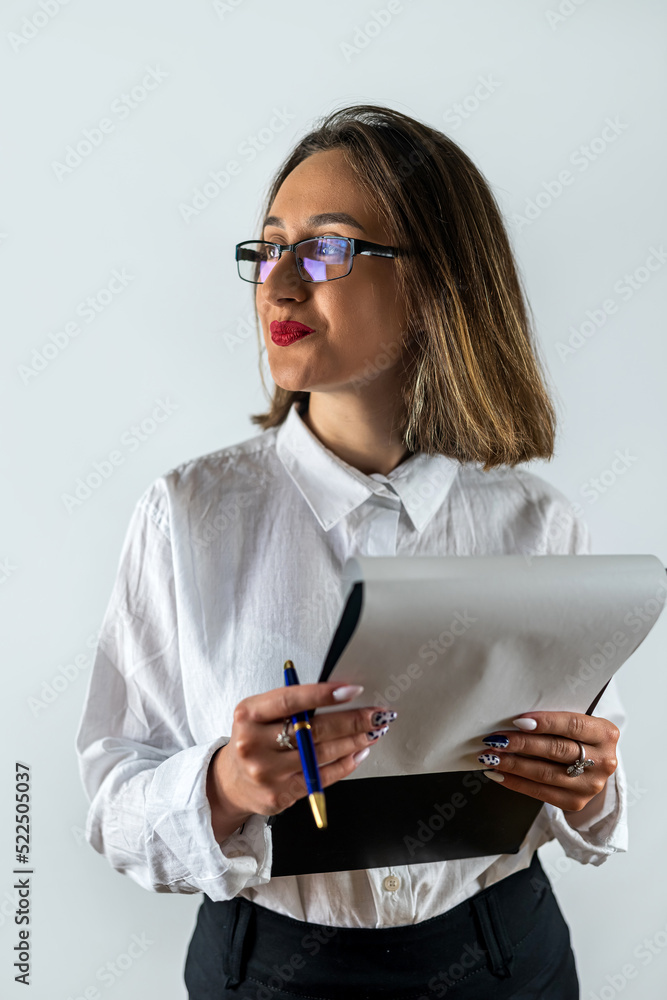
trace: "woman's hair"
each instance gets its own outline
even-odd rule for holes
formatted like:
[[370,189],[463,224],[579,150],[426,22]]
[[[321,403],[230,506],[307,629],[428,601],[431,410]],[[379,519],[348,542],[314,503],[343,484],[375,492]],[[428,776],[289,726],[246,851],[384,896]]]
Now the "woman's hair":
[[[443,133],[394,109],[373,105],[357,105],[336,110],[325,116],[290,152],[270,184],[259,220],[265,219],[283,181],[298,164],[315,152],[341,149],[361,188],[388,228],[388,243],[410,251],[395,259],[398,292],[403,298],[410,321],[405,343],[403,393],[405,419],[401,430],[405,446],[412,452],[440,453],[463,462],[481,462],[485,472],[493,467],[553,457],[556,415],[546,388],[521,282],[501,213],[486,179],[461,148]],[[267,413],[251,415],[252,422],[266,429],[283,423],[294,400],[307,402],[310,393],[275,387],[272,395],[267,389],[260,360],[260,376],[271,406]],[[255,306],[260,352],[265,349]]]

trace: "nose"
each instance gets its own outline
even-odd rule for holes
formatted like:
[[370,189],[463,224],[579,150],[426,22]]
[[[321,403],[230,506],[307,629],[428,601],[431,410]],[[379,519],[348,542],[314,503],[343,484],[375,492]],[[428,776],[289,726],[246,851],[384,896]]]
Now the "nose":
[[279,260],[274,263],[264,281],[257,286],[258,293],[271,300],[279,299],[287,297],[302,300],[306,293],[306,284],[301,277],[298,271],[294,251],[284,251]]

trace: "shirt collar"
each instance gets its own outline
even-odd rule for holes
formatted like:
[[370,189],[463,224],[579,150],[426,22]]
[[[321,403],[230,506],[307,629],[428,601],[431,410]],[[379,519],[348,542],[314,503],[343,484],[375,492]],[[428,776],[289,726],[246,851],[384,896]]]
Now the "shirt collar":
[[308,504],[323,529],[327,531],[374,494],[380,496],[397,495],[417,531],[422,532],[444,500],[451,487],[460,465],[458,461],[440,454],[430,455],[423,452],[414,453],[386,476],[378,473],[369,476],[345,462],[331,451],[315,436],[304,422],[299,412],[300,402],[295,400],[276,434],[276,449],[279,459]]

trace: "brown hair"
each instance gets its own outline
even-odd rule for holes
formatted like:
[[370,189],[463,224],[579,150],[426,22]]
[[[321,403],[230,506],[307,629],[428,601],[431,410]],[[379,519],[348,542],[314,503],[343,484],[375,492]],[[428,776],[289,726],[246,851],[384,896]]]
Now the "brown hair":
[[[342,149],[363,190],[387,225],[390,244],[410,251],[394,260],[399,291],[411,317],[402,388],[405,416],[401,429],[405,446],[412,452],[440,453],[464,462],[481,462],[485,471],[502,464],[513,466],[532,459],[553,457],[556,415],[544,383],[537,346],[528,317],[529,310],[500,211],[486,179],[461,148],[441,132],[398,111],[378,105],[356,105],[330,112],[291,150],[271,183],[258,221],[263,222],[285,177],[303,160],[317,151]],[[283,423],[293,402],[308,400],[310,393],[275,387],[272,395],[267,389],[260,360],[260,376],[271,406],[267,413],[251,415],[252,422],[266,429]],[[264,346],[256,309],[260,353]]]

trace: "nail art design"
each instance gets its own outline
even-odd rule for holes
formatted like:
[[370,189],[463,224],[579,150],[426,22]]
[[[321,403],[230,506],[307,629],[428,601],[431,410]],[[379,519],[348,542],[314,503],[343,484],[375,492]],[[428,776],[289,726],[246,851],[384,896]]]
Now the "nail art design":
[[371,717],[371,724],[377,727],[386,725],[397,718],[397,712],[392,710],[387,710],[385,711],[376,711]]
[[478,756],[478,761],[484,764],[491,765],[497,765],[501,763],[500,757],[495,754],[487,753]]
[[388,732],[389,726],[387,725],[381,729],[373,731],[367,733],[368,738],[371,742],[376,740]]
[[482,739],[482,741],[485,745],[500,748],[506,748],[509,744],[509,740],[507,737],[500,735],[492,735]]

